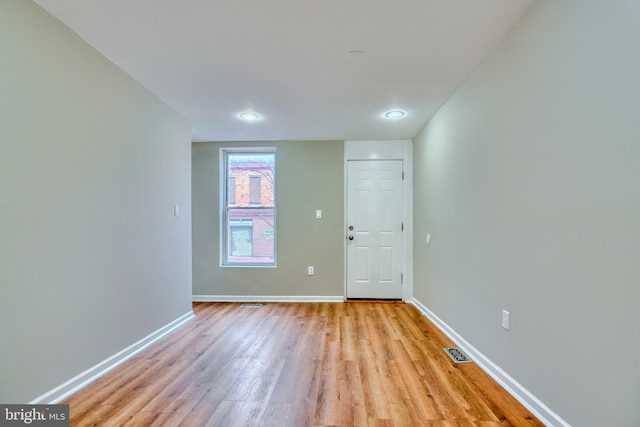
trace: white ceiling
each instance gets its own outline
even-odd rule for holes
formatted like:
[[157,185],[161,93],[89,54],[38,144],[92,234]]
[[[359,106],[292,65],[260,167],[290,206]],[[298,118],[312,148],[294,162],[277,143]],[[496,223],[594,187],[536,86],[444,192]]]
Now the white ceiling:
[[[194,141],[410,139],[414,137],[430,118],[495,47],[532,4],[533,0],[34,0],[95,48],[191,121]],[[237,119],[241,111],[255,111],[261,115],[259,122],[247,123]],[[391,109],[402,109],[407,113],[404,119],[393,121],[383,118],[383,113]],[[364,52],[349,55],[349,51]]]

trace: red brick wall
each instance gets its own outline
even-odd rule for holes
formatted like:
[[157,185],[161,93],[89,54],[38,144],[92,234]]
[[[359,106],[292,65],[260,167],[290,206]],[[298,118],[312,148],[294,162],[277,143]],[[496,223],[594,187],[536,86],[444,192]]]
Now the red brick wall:
[[[274,185],[265,177],[253,170],[239,170],[234,173],[236,188],[236,197],[235,204],[230,205],[236,207],[246,206],[259,207],[274,207]],[[261,176],[261,204],[250,203],[250,176]]]

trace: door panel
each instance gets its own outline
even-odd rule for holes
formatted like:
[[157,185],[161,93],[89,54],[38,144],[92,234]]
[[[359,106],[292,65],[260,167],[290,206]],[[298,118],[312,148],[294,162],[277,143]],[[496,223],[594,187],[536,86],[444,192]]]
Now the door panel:
[[347,298],[402,299],[401,267],[402,263],[401,251],[402,239],[402,161],[397,160],[389,161],[348,161],[347,193]]

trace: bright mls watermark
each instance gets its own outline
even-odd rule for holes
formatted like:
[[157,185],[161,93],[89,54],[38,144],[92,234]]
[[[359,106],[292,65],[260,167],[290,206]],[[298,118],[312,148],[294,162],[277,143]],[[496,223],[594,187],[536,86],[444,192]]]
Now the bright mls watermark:
[[69,416],[69,405],[60,404],[50,405],[40,405],[0,404],[0,427],[11,426],[23,426],[28,425],[42,427],[70,427]]

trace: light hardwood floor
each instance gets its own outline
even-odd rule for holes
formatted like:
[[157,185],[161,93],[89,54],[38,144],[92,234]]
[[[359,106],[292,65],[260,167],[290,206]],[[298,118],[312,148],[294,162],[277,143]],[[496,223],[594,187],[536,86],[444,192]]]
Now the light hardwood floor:
[[539,426],[543,425],[475,364],[454,364],[442,349],[453,343],[410,304],[358,302],[354,303],[266,303],[260,308],[242,308],[238,303],[194,303],[196,318],[69,398],[72,426],[238,426],[304,427],[309,426],[450,426]]

